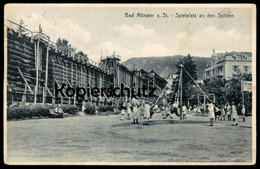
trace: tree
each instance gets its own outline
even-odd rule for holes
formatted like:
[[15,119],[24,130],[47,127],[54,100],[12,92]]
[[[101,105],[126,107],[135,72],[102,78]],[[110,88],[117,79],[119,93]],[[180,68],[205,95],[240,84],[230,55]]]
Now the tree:
[[[195,88],[193,80],[189,77],[191,76],[195,81],[197,78],[197,72],[196,65],[192,59],[191,55],[189,53],[187,56],[179,60],[178,64],[177,62],[178,69],[177,74],[180,78],[180,73],[181,69],[179,65],[183,64],[182,65],[184,66],[183,70],[182,87],[183,96],[182,97],[184,102],[188,100],[193,94],[193,91],[194,93],[196,86]],[[187,73],[188,71],[189,75]]]
[[215,101],[217,105],[221,105],[225,104],[226,100],[225,94],[226,90],[225,91],[226,80],[225,80],[221,78],[215,77],[216,78],[212,78],[210,79],[204,80],[204,86],[202,87],[205,92],[208,93],[214,93],[215,95]]
[[[252,81],[252,74],[244,74],[240,73],[242,74],[237,75],[233,78],[228,81],[225,86],[226,91],[225,92],[225,96],[227,101],[230,102],[234,102],[237,106],[238,104],[238,111],[240,111],[242,103],[242,98],[241,85],[241,81],[244,80],[248,81]],[[244,103],[248,113],[252,111],[252,92],[244,92]]]
[[[238,112],[240,111],[242,102],[241,82],[243,78],[243,80],[251,81],[252,79],[252,75],[250,74],[242,74],[242,73],[235,75],[232,79],[228,80],[225,80],[217,77],[205,80],[204,81],[204,86],[202,86],[202,89],[207,93],[213,93],[215,94],[216,104],[220,105],[229,102],[229,103],[234,102],[238,107]],[[252,92],[244,92],[244,103],[246,107],[248,112],[251,112],[252,106]]]
[[57,49],[63,53],[67,53],[69,48],[69,41],[65,39],[62,39],[61,41],[60,37],[56,42]]

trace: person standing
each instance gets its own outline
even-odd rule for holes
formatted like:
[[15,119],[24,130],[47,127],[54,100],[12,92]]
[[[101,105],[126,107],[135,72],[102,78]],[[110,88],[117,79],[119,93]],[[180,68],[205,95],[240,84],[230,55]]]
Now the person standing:
[[221,114],[221,110],[217,107],[219,106],[215,106],[215,122],[218,118],[219,121],[219,117]]
[[133,113],[133,124],[138,124],[138,120],[140,116],[139,113],[139,106],[140,104],[138,100],[133,97],[132,99]]
[[208,116],[210,120],[210,126],[213,126],[213,121],[215,117],[214,108],[214,104],[210,102],[208,105]]
[[200,105],[198,105],[196,111],[199,116],[201,113],[201,109]]
[[197,106],[195,104],[193,107],[193,114],[197,115]]
[[188,119],[186,118],[187,108],[185,104],[184,103],[182,106],[182,111],[183,119]]
[[245,114],[246,112],[245,105],[242,105],[242,109],[241,112],[243,120],[244,123],[245,121]]
[[150,107],[150,120],[155,112],[156,113],[155,105],[156,106],[157,106],[154,102]]
[[140,118],[143,117],[144,119],[144,105],[145,101],[141,98],[139,100],[139,114]]
[[56,108],[55,106],[54,112],[57,113],[58,113],[58,110],[60,106],[59,104]]
[[226,113],[223,105],[221,105],[221,119],[219,120],[224,120],[225,122],[225,119]]
[[228,118],[228,121],[231,121],[231,105],[230,107],[229,103],[227,103],[226,110]]
[[119,107],[121,111],[121,120],[124,120],[124,118],[126,110],[126,103],[122,100],[120,100],[120,104]]
[[131,106],[131,100],[129,98],[127,105],[127,112],[128,118],[129,120],[132,113],[131,108],[132,104]]
[[144,105],[144,117],[146,121],[146,123],[148,123],[150,116],[150,109],[151,107],[148,101],[146,101]]
[[238,125],[237,118],[238,118],[236,104],[235,106],[234,102],[232,102],[231,110],[232,112],[231,117],[233,120],[233,125],[237,126]]
[[82,111],[84,114],[85,108],[85,102],[82,102]]

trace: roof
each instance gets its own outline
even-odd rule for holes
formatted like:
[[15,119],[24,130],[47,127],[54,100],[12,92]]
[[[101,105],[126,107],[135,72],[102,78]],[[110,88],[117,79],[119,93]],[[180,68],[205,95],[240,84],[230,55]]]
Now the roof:
[[238,55],[252,55],[252,53],[250,52],[237,52],[233,51],[225,54],[231,56]]
[[163,78],[155,71],[153,69],[149,72],[151,73],[155,73],[155,77],[156,75],[159,80],[160,78],[160,80],[165,82],[166,83],[168,82]]

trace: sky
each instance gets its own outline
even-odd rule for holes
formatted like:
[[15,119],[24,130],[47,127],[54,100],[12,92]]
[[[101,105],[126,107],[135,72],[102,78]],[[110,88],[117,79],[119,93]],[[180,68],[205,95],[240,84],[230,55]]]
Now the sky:
[[[175,5],[157,6],[153,5],[147,6],[120,6],[102,5],[96,6],[72,4],[68,5],[50,5],[46,4],[28,5],[14,5],[10,4],[5,6],[5,20],[8,19],[18,23],[21,18],[28,29],[35,31],[39,31],[39,23],[44,33],[50,36],[51,40],[55,42],[58,38],[67,39],[72,46],[78,51],[82,51],[87,54],[90,59],[99,62],[101,55],[112,55],[114,50],[116,54],[121,55],[121,61],[125,61],[130,58],[137,57],[187,55],[189,53],[193,56],[210,57],[214,48],[217,53],[236,51],[238,52],[245,51],[252,52],[252,12],[252,8],[231,6],[220,7],[216,6],[204,7],[179,6]],[[136,17],[137,13],[154,14],[152,18]],[[178,18],[179,14],[186,15],[196,14],[196,18]],[[218,13],[232,15],[235,17],[229,18],[218,18]],[[161,16],[167,12],[168,18],[157,17],[157,13]],[[130,14],[134,13],[134,17],[126,17],[126,13]],[[207,18],[208,14],[215,15],[215,18]],[[204,18],[199,18],[200,13],[204,15]]]

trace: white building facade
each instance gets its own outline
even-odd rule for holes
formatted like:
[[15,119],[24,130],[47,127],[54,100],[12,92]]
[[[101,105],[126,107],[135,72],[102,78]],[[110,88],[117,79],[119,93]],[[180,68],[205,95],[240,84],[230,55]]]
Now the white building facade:
[[223,79],[229,80],[230,79],[235,75],[240,73],[251,74],[252,72],[252,53],[250,52],[236,52],[216,53],[214,49],[210,60],[207,64],[204,70],[204,79],[209,79],[215,77],[219,77]]

